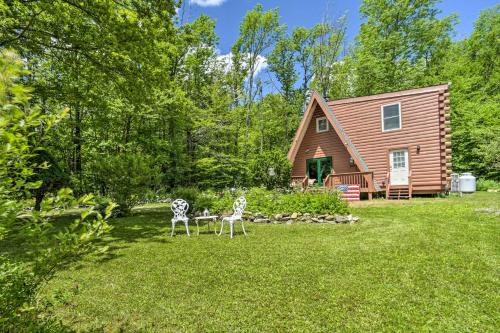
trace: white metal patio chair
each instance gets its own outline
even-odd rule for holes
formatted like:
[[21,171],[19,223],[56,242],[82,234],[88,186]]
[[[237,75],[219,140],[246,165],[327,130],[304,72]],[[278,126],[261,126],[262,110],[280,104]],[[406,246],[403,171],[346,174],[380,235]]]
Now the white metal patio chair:
[[247,235],[244,226],[243,222],[242,215],[246,206],[246,201],[245,197],[241,196],[234,202],[233,207],[233,214],[230,216],[222,218],[220,234],[219,232],[219,236],[222,234],[224,225],[224,221],[228,222],[230,226],[230,237],[233,238],[234,227],[234,223],[237,221],[241,222],[243,232],[245,236]]
[[171,207],[172,212],[173,211],[174,215],[171,221],[172,221],[172,227],[171,236],[172,238],[175,233],[175,225],[177,221],[181,221],[184,222],[188,236],[190,236],[188,221],[189,220],[186,214],[189,208],[189,205],[185,200],[181,199],[177,199],[172,202]]

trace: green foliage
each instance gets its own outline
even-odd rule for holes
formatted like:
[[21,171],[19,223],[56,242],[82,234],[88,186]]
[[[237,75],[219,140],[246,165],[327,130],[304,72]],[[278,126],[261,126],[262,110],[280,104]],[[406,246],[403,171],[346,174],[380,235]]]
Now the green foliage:
[[[264,186],[269,189],[278,188],[288,188],[290,184],[291,174],[291,164],[282,151],[269,151],[258,155],[253,160],[250,169],[254,186]],[[273,175],[269,175],[270,171],[274,173]]]
[[337,20],[333,21],[325,19],[322,23],[318,24],[313,28],[312,37],[316,42],[312,49],[312,61],[314,77],[312,87],[320,92],[323,96],[327,96],[331,89],[333,84],[338,81],[336,64],[339,60],[339,58],[343,49],[347,30],[347,20],[346,16],[340,16]]
[[281,86],[281,92],[284,96],[286,100],[290,100],[292,97],[294,85],[298,78],[298,76],[295,70],[295,53],[293,41],[290,37],[284,36],[280,36],[275,45],[274,49],[269,55],[267,60],[270,70],[274,72]]
[[[236,236],[230,240],[227,231],[220,237],[208,232],[206,226],[200,227],[200,236],[168,237],[167,208],[159,212],[146,211],[142,214],[109,221],[115,227],[105,241],[113,242],[110,259],[88,258],[80,267],[61,270],[48,286],[44,298],[55,304],[54,313],[73,330],[80,332],[111,330],[128,332],[149,331],[172,332],[215,332],[237,330],[244,332],[389,332],[495,332],[498,327],[498,254],[500,218],[491,213],[477,213],[474,209],[489,207],[500,209],[500,193],[476,193],[466,197],[432,198],[415,198],[403,204],[376,200],[368,205],[353,205],[351,212],[361,220],[352,225],[302,224],[283,225],[246,223],[247,238],[236,224]],[[200,309],[225,309],[201,316]]]
[[[46,160],[41,162],[38,156],[40,152],[35,145],[47,135],[47,131],[65,115],[64,111],[48,115],[43,114],[29,104],[30,97],[29,90],[19,84],[18,78],[27,74],[23,68],[23,64],[15,53],[3,49],[0,53],[0,242],[4,242],[6,237],[15,239],[16,243],[11,246],[18,246],[22,243],[28,244],[32,247],[29,255],[34,259],[28,264],[19,260],[13,260],[5,256],[0,256],[0,331],[48,331],[48,327],[37,327],[38,310],[35,299],[39,291],[61,265],[95,249],[93,241],[109,230],[106,221],[114,207],[112,203],[108,205],[103,215],[96,211],[91,196],[85,196],[78,200],[73,197],[71,190],[63,189],[43,206],[43,210],[27,214],[22,213],[23,197],[43,186],[40,174],[49,167]],[[55,215],[62,212],[59,208],[73,207],[77,205],[93,206],[83,211],[80,217],[63,229],[54,226],[51,219]]]
[[255,74],[257,70],[257,66],[262,62],[261,58],[266,50],[271,47],[282,34],[284,30],[284,26],[280,25],[279,18],[278,9],[274,9],[267,11],[263,11],[263,5],[257,4],[253,10],[247,12],[240,25],[240,34],[233,48],[234,51],[242,56],[242,61],[245,68],[245,73],[248,80],[245,98],[245,104],[247,108],[245,123],[244,140],[244,153],[246,157],[249,150],[248,145],[249,133],[253,108],[253,104],[256,93]]
[[92,168],[97,179],[97,183],[101,185],[102,194],[111,198],[119,205],[119,210],[121,214],[128,214],[133,206],[141,199],[143,193],[149,188],[158,183],[158,169],[153,165],[152,161],[142,154],[134,153],[124,153],[110,156],[100,156],[95,158]]
[[414,1],[410,4],[405,0],[364,0],[360,8],[361,13],[365,20],[356,39],[358,44],[355,53],[355,92],[358,96],[405,89],[417,86],[422,86],[440,83],[438,75],[443,65],[444,56],[451,41],[450,33],[457,19],[454,15],[438,18],[440,11],[435,7],[439,0],[420,0]]
[[266,214],[286,213],[290,214],[295,212],[300,213],[323,214],[343,214],[348,211],[346,202],[341,200],[336,191],[315,193],[311,192],[302,192],[284,193],[264,191],[263,189],[253,188],[246,195],[248,204],[247,209],[253,212],[260,212]]
[[193,210],[199,194],[199,189],[198,189],[194,187],[179,187],[174,189],[171,193],[171,198],[172,200],[179,199],[183,199],[188,202],[189,206],[189,212],[193,212]]
[[340,197],[336,191],[315,193],[309,192],[292,192],[288,193],[284,192],[266,190],[265,188],[254,187],[247,191],[225,191],[221,197],[214,203],[214,210],[219,213],[226,213],[231,212],[234,201],[239,195],[244,195],[247,201],[246,211],[259,212],[263,214],[292,213],[331,214],[343,214],[348,212],[348,207],[346,202],[341,200]]
[[500,181],[497,181],[489,179],[478,179],[477,182],[476,187],[477,191],[484,191],[493,190],[500,191]]
[[34,274],[26,267],[18,263],[17,264],[12,262],[6,257],[0,256],[0,327],[2,327],[1,321],[14,321],[18,310],[28,306],[33,296],[34,282]]
[[500,181],[500,110],[499,106],[500,96],[500,76],[499,63],[500,47],[496,41],[500,35],[500,4],[490,9],[483,11],[475,24],[475,28],[471,36],[454,44],[446,58],[446,65],[443,71],[443,76],[452,82],[451,91],[452,132],[453,166],[455,172],[472,172],[483,177]]
[[[37,1],[3,1],[0,10],[0,46],[13,48],[26,60],[24,69],[6,68],[4,78],[23,75],[23,85],[2,78],[0,87],[6,108],[25,112],[7,112],[1,116],[19,120],[19,135],[28,137],[30,160],[18,163],[36,164],[36,173],[22,176],[26,184],[18,183],[19,197],[35,196],[38,205],[46,192],[54,192],[68,183],[78,195],[98,193],[118,201],[125,214],[134,203],[146,200],[162,189],[195,186],[202,190],[263,185],[269,188],[287,186],[285,172],[270,180],[265,169],[272,165],[271,155],[281,167],[301,118],[309,91],[315,88],[331,98],[342,98],[452,81],[451,98],[454,172],[471,171],[481,177],[497,180],[500,176],[499,160],[498,69],[498,5],[482,13],[469,37],[456,41],[451,38],[456,16],[440,16],[436,0],[364,0],[360,8],[363,22],[355,45],[345,45],[347,16],[331,19],[327,12],[321,22],[310,28],[296,27],[289,34],[280,21],[278,9],[266,10],[259,4],[242,19],[238,37],[228,55],[219,55],[215,20],[203,14],[186,23],[175,15],[176,1],[85,2],[85,7],[74,2],[41,0]],[[270,73],[255,75],[264,56]],[[30,122],[29,115],[40,112],[45,120]],[[27,91],[32,91],[29,114],[25,110],[28,101]],[[56,121],[59,125],[50,130],[50,137],[44,134]]]
[[248,171],[245,161],[243,159],[227,155],[219,155],[215,157],[200,158],[196,163],[196,171],[195,178],[197,186],[202,189],[212,188],[215,189],[219,189],[231,187],[246,183]]
[[210,190],[205,191],[201,192],[196,196],[193,206],[193,212],[198,213],[203,213],[204,210],[207,209],[211,212],[215,206],[218,199],[218,197],[216,193]]

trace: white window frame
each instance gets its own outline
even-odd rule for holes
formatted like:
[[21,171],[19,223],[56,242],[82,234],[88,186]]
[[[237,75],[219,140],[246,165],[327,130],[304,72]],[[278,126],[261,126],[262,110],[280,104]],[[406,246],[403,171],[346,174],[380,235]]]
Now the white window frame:
[[[396,103],[392,103],[386,104],[381,106],[381,122],[382,132],[387,132],[401,130],[402,128],[402,117],[401,106],[401,102],[394,102]],[[398,105],[398,110],[399,124],[399,128],[389,129],[386,130],[384,124],[384,107],[392,106],[394,105]]]
[[[321,133],[328,132],[329,130],[329,123],[327,117],[320,117],[316,118],[316,133]],[[321,120],[325,120],[326,122],[326,129],[322,130],[319,129],[319,124]]]

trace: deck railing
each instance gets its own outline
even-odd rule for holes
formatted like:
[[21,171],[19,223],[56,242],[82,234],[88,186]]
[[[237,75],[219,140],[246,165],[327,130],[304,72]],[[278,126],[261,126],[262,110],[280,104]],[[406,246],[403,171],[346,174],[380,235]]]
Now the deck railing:
[[[360,188],[360,192],[364,193],[368,193],[370,199],[376,191],[374,183],[374,177],[373,172],[353,172],[351,173],[346,173],[328,174],[324,180],[323,183],[324,188],[335,188],[336,185],[345,184],[359,184]],[[306,190],[309,188],[309,178],[306,176],[292,176],[292,186],[296,187],[300,187],[301,189]]]
[[360,192],[368,193],[372,193],[376,192],[374,184],[373,172],[360,172],[329,174],[325,179],[324,185],[328,188],[332,188],[337,185],[344,184],[359,184],[360,188]]
[[305,189],[308,187],[309,179],[307,176],[292,176],[292,183],[291,183],[293,187],[301,187],[299,188]]

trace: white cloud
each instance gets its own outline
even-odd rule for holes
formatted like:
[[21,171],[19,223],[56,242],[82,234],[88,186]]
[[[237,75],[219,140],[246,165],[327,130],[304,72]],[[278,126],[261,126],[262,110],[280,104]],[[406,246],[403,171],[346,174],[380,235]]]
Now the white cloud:
[[190,3],[195,4],[202,7],[206,7],[219,6],[223,4],[226,0],[190,0]]
[[[227,53],[229,54],[218,55],[217,59],[220,64],[225,67],[226,71],[230,71],[232,66],[232,60],[233,54],[231,53]],[[255,70],[254,77],[256,77],[263,71],[268,67],[267,60],[264,56],[259,55],[257,58],[256,62],[256,66]]]

